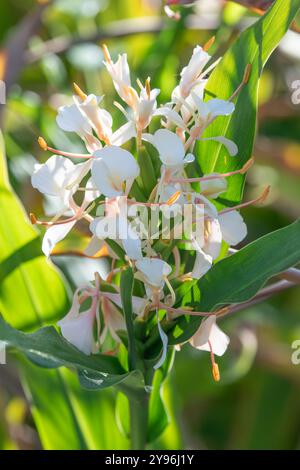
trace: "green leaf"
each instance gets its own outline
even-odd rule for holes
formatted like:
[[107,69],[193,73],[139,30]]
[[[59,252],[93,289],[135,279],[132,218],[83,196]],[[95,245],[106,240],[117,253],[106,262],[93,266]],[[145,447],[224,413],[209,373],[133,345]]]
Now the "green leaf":
[[140,167],[140,177],[142,184],[142,188],[145,195],[149,197],[153,189],[157,183],[157,179],[153,165],[152,160],[146,148],[143,145],[139,150],[138,158],[138,162]]
[[[257,293],[271,277],[276,275],[300,262],[300,219],[294,223],[284,228],[271,233],[251,243],[236,253],[220,261],[195,285],[183,296],[183,304],[191,306],[201,311],[212,311],[222,305],[247,301]],[[179,325],[184,326],[184,331],[180,336],[171,338],[168,344],[174,344],[188,340],[195,332],[199,326],[201,318],[197,317],[191,317],[188,323],[186,319],[179,320]]]
[[149,403],[149,411],[148,434],[148,442],[153,442],[162,434],[170,423],[170,419],[163,398],[163,392],[166,380],[173,365],[175,354],[175,349],[173,348],[168,351],[168,354],[166,360],[161,368],[155,371],[153,378],[152,387]]
[[69,303],[63,281],[54,267],[41,253],[41,241],[38,233],[31,225],[19,201],[9,185],[7,170],[5,160],[3,140],[0,133],[0,267],[0,311],[16,328],[31,329],[38,324],[53,321],[59,318],[66,312]]
[[131,370],[136,368],[138,361],[136,347],[134,332],[133,317],[132,303],[133,283],[133,272],[131,268],[127,268],[126,270],[122,271],[121,277],[120,288],[121,298],[128,336],[128,355],[129,367]]
[[[31,404],[33,416],[39,431],[39,435],[44,449],[49,450],[75,450],[82,449],[99,450],[114,449],[118,450],[129,448],[129,443],[118,430],[115,420],[115,400],[113,391],[109,389],[89,392],[82,389],[75,374],[66,369],[54,370],[47,370],[39,368],[28,361],[22,360],[22,373],[26,382],[30,381],[30,387],[25,387],[26,394]],[[51,398],[49,401],[49,390],[51,390]],[[109,422],[109,426],[104,425]]]
[[[13,347],[24,354],[39,366],[52,368],[64,366],[71,368],[75,368],[78,372],[82,383],[86,386],[93,389],[101,389],[122,383],[125,379],[130,379],[133,373],[136,379],[137,372],[128,373],[123,369],[116,357],[100,354],[88,356],[79,351],[69,343],[61,336],[57,332],[53,327],[45,327],[33,333],[24,333],[13,328],[0,317],[0,340],[6,343],[9,347]],[[136,384],[136,380],[127,383],[127,386],[135,388]],[[141,379],[140,383],[142,387]]]
[[[251,156],[255,132],[258,88],[260,76],[264,66],[270,55],[288,29],[300,6],[299,0],[277,0],[264,16],[243,32],[224,56],[210,77],[207,86],[208,98],[216,96],[223,99],[227,99],[231,96],[242,80],[246,65],[251,63],[251,73],[249,82],[241,91],[235,101],[236,111],[229,117],[219,117],[211,124],[206,132],[204,137],[223,136],[234,141],[239,149],[238,157],[229,157],[225,147],[212,141],[205,141],[198,144],[198,159],[201,169],[204,173],[230,171],[240,168]],[[245,176],[235,175],[228,179],[228,191],[219,199],[224,205],[241,201]]]

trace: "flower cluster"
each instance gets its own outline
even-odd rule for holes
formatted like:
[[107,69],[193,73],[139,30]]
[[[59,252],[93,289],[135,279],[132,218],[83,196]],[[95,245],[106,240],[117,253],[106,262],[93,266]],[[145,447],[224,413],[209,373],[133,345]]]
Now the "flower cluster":
[[[146,319],[153,313],[163,345],[163,352],[155,368],[163,363],[167,348],[167,337],[160,324],[163,311],[170,319],[180,315],[173,306],[177,298],[171,280],[200,279],[211,267],[225,245],[234,246],[243,240],[248,231],[238,209],[250,203],[218,211],[213,200],[227,190],[227,177],[246,171],[253,162],[248,162],[242,169],[224,174],[215,173],[194,177],[187,177],[187,167],[193,171],[195,142],[208,139],[202,136],[209,125],[220,116],[230,116],[234,111],[233,96],[227,100],[217,99],[203,100],[208,74],[218,62],[211,63],[211,57],[207,51],[211,41],[205,47],[195,46],[190,62],[181,72],[179,84],[173,91],[170,102],[162,106],[157,105],[160,89],[151,89],[150,78],[143,83],[137,79],[138,89],[133,87],[126,54],[119,55],[117,61],[113,61],[106,46],[104,46],[105,67],[123,104],[115,103],[126,119],[126,123],[115,130],[111,114],[101,106],[103,97],[87,95],[74,83],[73,104],[59,108],[56,122],[63,131],[76,133],[84,143],[87,153],[75,154],[51,148],[42,137],[38,138],[40,146],[53,154],[44,164],[37,166],[32,177],[32,185],[42,193],[56,198],[61,208],[51,221],[40,221],[31,213],[32,222],[46,227],[42,248],[46,256],[50,255],[56,244],[65,238],[79,220],[85,220],[91,232],[91,240],[85,251],[87,256],[97,256],[104,253],[112,259],[112,269],[108,279],[111,288],[107,292],[107,283],[96,274],[94,283],[79,288],[75,293],[72,308],[66,317],[59,322],[63,336],[85,354],[95,353],[100,350],[112,353],[121,339],[119,332],[125,329],[119,285],[113,284],[114,277],[126,263],[132,266],[136,282],[143,286],[144,294],[132,298],[133,310],[138,319]],[[201,220],[202,233],[191,232],[190,239],[176,240],[169,254],[164,256],[161,246],[147,236],[141,237],[137,229],[138,217],[123,209],[134,204],[149,210],[153,207],[161,208],[175,224],[171,211],[175,205],[179,208],[187,204],[192,207],[191,226]],[[216,326],[216,314],[208,315],[190,342],[194,348],[211,352],[214,379],[218,380],[219,373],[213,354],[223,355],[230,339]],[[159,175],[145,201],[139,201],[137,194],[145,147],[156,161]],[[189,250],[194,258],[194,264],[190,273],[182,273],[181,250]],[[209,137],[227,148],[229,155],[234,156],[238,151],[237,146],[225,136]],[[161,220],[157,220],[157,233],[160,242],[162,234]],[[108,227],[118,221],[118,230],[114,235]],[[119,249],[124,255],[121,262]]]

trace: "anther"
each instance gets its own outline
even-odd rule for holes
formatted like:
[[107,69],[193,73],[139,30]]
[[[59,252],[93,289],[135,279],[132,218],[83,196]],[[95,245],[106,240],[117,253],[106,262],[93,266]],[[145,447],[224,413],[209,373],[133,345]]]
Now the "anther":
[[220,381],[220,375],[219,368],[217,363],[214,363],[212,366],[212,374],[215,381],[218,382]]
[[206,53],[211,47],[214,44],[215,40],[215,36],[213,36],[204,44],[203,49]]
[[181,191],[179,191],[175,192],[167,201],[166,204],[169,206],[173,205],[179,198],[181,194]]
[[103,52],[103,54],[107,62],[109,63],[113,62],[111,60],[111,58],[108,48],[106,44],[103,44],[102,48]]
[[76,94],[84,101],[86,100],[87,96],[78,85],[74,82],[73,84],[73,88],[75,92],[75,94]]
[[29,215],[31,223],[33,224],[31,225],[35,225],[37,222],[36,216],[32,213],[29,214]]
[[46,151],[48,150],[48,146],[47,143],[44,138],[40,136],[39,138],[38,136],[38,143],[42,150]]
[[150,100],[151,94],[150,79],[151,81],[150,77],[148,77],[145,83],[146,92],[149,100]]

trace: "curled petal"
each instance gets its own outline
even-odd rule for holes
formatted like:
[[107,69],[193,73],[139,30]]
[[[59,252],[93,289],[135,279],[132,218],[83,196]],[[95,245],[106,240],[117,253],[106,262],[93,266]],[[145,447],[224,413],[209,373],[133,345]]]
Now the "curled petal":
[[202,249],[200,249],[196,251],[196,257],[195,262],[192,273],[192,278],[195,279],[199,279],[207,273],[212,266],[212,257],[204,252]]
[[45,256],[49,257],[53,249],[58,242],[64,239],[67,235],[72,229],[76,223],[76,220],[71,222],[63,224],[54,225],[47,229],[45,234],[43,238],[42,246],[42,250]]
[[76,317],[67,316],[63,319],[58,322],[58,326],[60,326],[63,337],[68,341],[74,346],[86,355],[90,355],[93,351],[95,343],[93,333],[93,327],[95,318],[93,312],[90,310],[81,313]]
[[204,138],[200,138],[197,140],[207,141],[211,140],[216,141],[220,143],[226,147],[231,157],[237,155],[238,151],[238,147],[237,146],[233,141],[222,136],[215,136],[217,137]]
[[247,227],[242,217],[239,212],[235,211],[232,211],[219,215],[219,221],[224,241],[230,245],[230,246],[234,246],[241,242],[245,238],[247,234]]
[[101,193],[108,197],[116,197],[124,194],[124,189],[123,185],[129,181],[131,181],[139,175],[140,169],[133,155],[129,152],[116,146],[109,146],[95,152],[94,155],[95,159],[91,170],[93,183]]
[[202,321],[200,327],[190,341],[191,345],[197,349],[210,352],[211,348],[214,355],[222,356],[226,351],[230,341],[227,335],[217,326],[216,321],[216,315],[210,315],[209,317]]

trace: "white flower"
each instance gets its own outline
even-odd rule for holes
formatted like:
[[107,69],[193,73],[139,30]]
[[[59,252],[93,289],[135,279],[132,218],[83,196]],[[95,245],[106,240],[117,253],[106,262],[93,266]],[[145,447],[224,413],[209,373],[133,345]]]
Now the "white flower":
[[122,54],[118,56],[118,60],[114,63],[111,59],[109,52],[106,46],[103,48],[106,60],[104,63],[113,81],[116,90],[120,97],[124,101],[130,106],[132,105],[132,89],[131,84],[130,71],[127,59],[127,54]]
[[106,296],[102,296],[101,301],[101,305],[103,316],[104,323],[104,327],[100,336],[99,342],[101,346],[104,342],[109,331],[112,338],[118,343],[121,341],[116,331],[126,330],[126,324],[124,318],[120,312],[114,304]]
[[95,160],[94,158],[92,169],[92,179],[94,184],[101,193],[110,198],[128,194],[135,179],[139,175],[140,169],[133,155],[129,152],[116,146],[109,146],[94,153]]
[[86,188],[84,199],[80,207],[75,204],[73,200],[70,200],[70,208],[73,215],[68,219],[61,221],[53,222],[46,231],[43,238],[42,246],[42,250],[45,256],[49,257],[56,244],[63,240],[68,234],[72,229],[77,222],[79,220],[84,216],[84,212],[93,200],[97,198],[99,194],[96,190],[92,190],[92,184],[90,179],[87,183]]
[[165,115],[161,110],[161,108],[157,111],[157,101],[156,99],[161,90],[157,89],[150,90],[150,79],[147,79],[145,88],[141,84],[141,90],[140,95],[131,87],[131,113],[129,113],[120,105],[115,103],[125,116],[128,122],[114,133],[111,140],[114,145],[121,145],[133,137],[137,137],[141,139],[143,130],[149,126],[153,116],[161,115]]
[[86,355],[90,355],[94,351],[95,345],[93,330],[95,319],[98,300],[94,300],[91,308],[85,311],[80,313],[80,305],[78,295],[80,288],[74,293],[73,303],[70,311],[63,319],[58,322],[58,326],[61,328],[61,332],[64,338]]
[[73,162],[66,158],[61,156],[54,155],[48,159],[47,162],[41,165],[36,165],[34,173],[31,178],[32,186],[37,189],[42,193],[59,198],[63,203],[65,207],[69,207],[69,202],[71,197],[76,191],[80,182],[88,172],[90,168],[90,162],[81,163],[76,165]]
[[88,119],[89,124],[94,130],[100,139],[109,144],[112,133],[112,127],[113,121],[110,113],[104,109],[100,108],[99,105],[104,98],[91,94],[83,98],[74,95],[74,100],[77,106],[82,114],[84,118]]
[[247,227],[240,213],[236,210],[232,210],[232,211],[221,214],[219,214],[218,219],[219,221],[223,239],[229,246],[234,246],[241,242],[247,235]]
[[185,163],[189,163],[194,160],[194,156],[191,154],[185,155],[185,151],[183,143],[179,137],[174,133],[166,129],[158,129],[153,136],[148,134],[144,134],[145,138],[154,146],[155,146],[159,154],[159,158],[166,167],[171,168],[182,168]]
[[58,113],[56,120],[59,127],[63,130],[67,132],[74,132],[80,136],[84,142],[89,152],[92,152],[101,147],[101,143],[93,134],[92,127],[87,117],[80,110],[77,104],[75,103],[68,106],[63,106],[59,108]]
[[157,107],[157,103],[156,99],[161,90],[157,89],[150,90],[150,84],[148,90],[146,87],[142,87],[139,98],[136,94],[136,99],[133,104],[134,116],[137,128],[140,132],[144,129],[149,125]]
[[[133,295],[132,298],[132,309],[134,314],[141,317],[143,314],[146,307],[149,302],[147,298],[138,297]],[[122,308],[122,303],[120,294],[114,293],[105,293],[106,298],[110,300],[119,307]]]
[[128,220],[127,208],[126,204],[127,204],[126,198],[121,197],[106,202],[106,215],[103,217],[98,217],[93,220],[90,225],[90,230],[98,239],[103,240],[107,238],[113,239],[115,241],[123,247],[127,255],[131,259],[138,259],[142,258],[141,240],[131,224]]
[[[197,234],[197,239],[195,238],[193,242],[193,247],[196,251],[196,257],[194,267],[192,273],[192,277],[198,279],[208,272],[213,263],[213,261],[219,257],[223,239],[229,246],[234,246],[242,241],[247,234],[247,228],[241,215],[235,210],[223,213],[219,213],[213,204],[202,195],[193,194],[193,203],[199,211],[199,218],[203,220],[203,233]],[[200,204],[199,209],[196,206]]]
[[203,138],[202,135],[205,129],[219,116],[229,116],[234,112],[235,108],[234,104],[232,102],[218,99],[212,99],[206,102],[205,102],[198,96],[194,93],[191,94],[196,106],[195,124],[190,131],[191,135],[195,135],[195,139],[204,141],[211,140],[216,141],[220,143],[226,147],[228,151],[231,156],[235,156],[238,152],[238,148],[234,142],[222,136],[215,136],[207,138]]
[[201,80],[200,76],[203,69],[210,59],[211,57],[208,53],[203,50],[199,45],[194,48],[192,56],[187,66],[183,68],[181,74],[181,78],[179,86],[180,93],[183,98],[186,98],[190,93],[193,87]]
[[142,276],[142,278],[147,285],[153,288],[161,290],[164,286],[167,276],[171,273],[172,269],[170,265],[164,261],[160,259],[154,258],[144,258],[136,262],[136,266],[138,270]]
[[216,321],[216,315],[211,315],[202,321],[200,327],[194,335],[190,340],[190,344],[196,349],[210,352],[218,356],[222,356],[226,351],[230,341],[228,336],[217,326]]
[[[188,123],[188,122],[194,114],[197,108],[194,100],[191,93],[186,98],[182,98],[180,91],[180,87],[178,86],[173,90],[172,97],[172,103],[180,105],[180,110],[184,123]],[[204,96],[204,91],[207,80],[203,79],[193,88],[192,93],[199,97],[202,100]]]
[[[205,196],[213,199],[218,197],[221,194],[226,191],[228,186],[226,178],[218,177],[217,178],[201,181],[201,194]],[[211,174],[205,174],[203,178],[207,177],[218,176],[218,173],[209,173]]]

